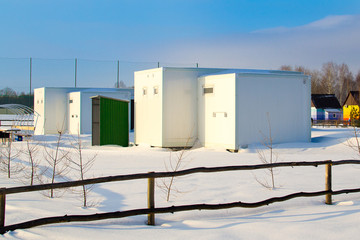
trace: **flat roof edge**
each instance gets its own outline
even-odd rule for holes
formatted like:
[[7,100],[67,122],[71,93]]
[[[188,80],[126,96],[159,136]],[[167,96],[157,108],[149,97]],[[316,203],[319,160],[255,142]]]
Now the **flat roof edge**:
[[98,95],[90,97],[91,99],[96,98],[104,98],[118,101],[125,102],[129,103],[131,101],[120,99],[118,99],[114,98],[101,95]]

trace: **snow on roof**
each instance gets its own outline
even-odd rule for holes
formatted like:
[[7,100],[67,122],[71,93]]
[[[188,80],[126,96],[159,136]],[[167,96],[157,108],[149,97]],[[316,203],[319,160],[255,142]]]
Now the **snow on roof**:
[[73,87],[42,87],[40,88],[36,88],[37,89],[41,89],[41,88],[47,89],[58,89],[65,90],[68,92],[100,92],[98,91],[105,92],[113,92],[127,90],[134,90],[131,88],[101,88],[85,87],[81,87],[77,88]]
[[133,89],[129,88],[91,88],[87,89],[78,91],[81,92],[119,92],[132,90],[133,92]]
[[130,101],[126,100],[117,98],[105,96],[100,95],[96,95],[96,96],[89,97],[92,99],[97,98],[102,98],[114,100],[118,101],[130,103],[128,102]]
[[327,112],[340,112],[343,110],[339,109],[323,109]]
[[203,77],[206,76],[216,75],[233,74],[266,74],[266,75],[270,74],[274,74],[279,75],[279,74],[288,75],[303,75],[303,73],[301,72],[290,71],[274,70],[247,69],[225,69],[225,70],[217,72],[218,73],[206,74],[202,75]]

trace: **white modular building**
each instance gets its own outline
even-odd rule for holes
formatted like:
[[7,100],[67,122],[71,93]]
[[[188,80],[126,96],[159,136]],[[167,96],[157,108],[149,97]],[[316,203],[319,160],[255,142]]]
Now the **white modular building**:
[[310,77],[298,72],[255,70],[223,69],[188,68],[172,68],[165,67],[135,72],[135,143],[163,147],[179,147],[192,146],[198,138],[202,146],[226,148],[235,150],[252,143],[260,142],[266,138],[270,126],[274,143],[300,141],[309,141],[311,124],[310,111],[311,92]]
[[303,142],[310,141],[311,137],[310,133],[311,125],[311,82],[309,77],[298,72],[278,71],[232,70],[227,70],[213,75],[201,76],[198,81],[198,137],[202,146],[209,147],[217,147],[236,150],[249,144],[256,143],[268,144],[270,140],[274,143],[293,142]]
[[134,73],[135,89],[135,141],[138,145],[142,143],[162,147],[169,147],[192,146],[197,138],[197,80],[199,76],[220,71],[220,69],[186,68],[175,68],[164,67],[154,69],[139,71]]
[[[105,90],[88,89],[81,91],[68,93],[68,101],[69,105],[68,112],[68,134],[79,134],[77,133],[85,134],[92,134],[92,104],[91,97],[95,96],[100,95],[104,97],[109,97],[114,99],[130,101],[133,94],[127,89],[119,89],[115,91],[111,89]],[[129,116],[130,118],[130,109],[129,107]],[[129,118],[129,122],[132,120]]]
[[[91,133],[91,102],[90,97],[95,96],[100,94],[104,95],[109,94],[109,97],[121,97],[123,101],[133,99],[134,95],[134,89],[102,88],[77,88],[55,87],[44,87],[40,88],[34,89],[34,109],[39,115],[35,128],[34,134],[38,135],[47,134],[55,134],[61,131],[66,132],[70,132],[70,126],[72,134],[77,134],[80,128],[80,134],[87,133]],[[71,105],[70,94],[76,102]],[[75,118],[71,118],[73,114]]]
[[38,135],[47,134],[55,134],[59,131],[63,131],[67,129],[67,93],[75,90],[77,88],[70,88],[44,87],[40,88],[34,89],[34,111],[39,114],[38,119],[35,126],[34,134]]

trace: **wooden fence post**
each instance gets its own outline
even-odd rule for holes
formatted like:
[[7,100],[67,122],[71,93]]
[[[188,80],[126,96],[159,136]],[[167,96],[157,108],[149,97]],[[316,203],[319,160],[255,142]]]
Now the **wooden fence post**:
[[[155,202],[154,198],[155,194],[154,188],[155,184],[154,178],[148,178],[148,197],[147,195],[148,207],[150,209],[154,209],[155,207]],[[154,213],[150,213],[149,215],[148,213],[148,225],[155,225],[155,215]]]
[[[329,163],[325,165],[325,172],[325,190],[327,191],[332,190],[332,165],[333,164]],[[330,193],[325,195],[325,203],[331,205],[332,203],[332,194]]]
[[5,188],[0,188],[0,227],[4,227],[5,225],[5,207],[6,201]]

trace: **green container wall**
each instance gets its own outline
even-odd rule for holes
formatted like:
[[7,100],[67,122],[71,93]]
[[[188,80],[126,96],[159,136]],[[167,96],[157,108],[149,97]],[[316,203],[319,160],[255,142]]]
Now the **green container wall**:
[[129,103],[125,101],[119,101],[112,99],[104,98],[100,97],[100,145],[114,144],[126,147],[129,145],[129,124],[128,120],[129,108]]

